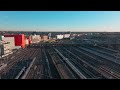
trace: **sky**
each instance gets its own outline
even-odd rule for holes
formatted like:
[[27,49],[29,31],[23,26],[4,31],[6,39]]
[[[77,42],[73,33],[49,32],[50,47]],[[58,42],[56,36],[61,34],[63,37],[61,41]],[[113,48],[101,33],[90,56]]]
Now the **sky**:
[[98,31],[107,32],[120,32],[120,11],[0,11],[0,31],[3,30],[21,31],[70,31],[87,32],[100,32]]

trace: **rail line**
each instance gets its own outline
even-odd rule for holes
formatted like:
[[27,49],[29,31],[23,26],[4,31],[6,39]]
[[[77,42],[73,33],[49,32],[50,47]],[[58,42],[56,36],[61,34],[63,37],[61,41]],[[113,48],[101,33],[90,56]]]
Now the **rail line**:
[[76,72],[77,75],[82,79],[87,79],[75,66],[65,57],[55,48],[54,47],[55,50],[63,59],[71,68],[74,72]]
[[83,71],[85,71],[89,79],[90,78],[96,79],[99,78],[106,78],[104,77],[99,73],[97,73],[98,70],[93,66],[91,65],[87,62],[72,52],[71,52],[65,48],[63,49],[65,50],[69,53],[71,53],[69,54],[75,58],[74,61],[76,61],[76,65],[77,63],[79,67],[80,65],[82,70],[83,68]]
[[117,61],[115,62],[114,60],[116,57],[110,53],[116,53],[116,52],[111,50],[107,50],[104,48],[101,49],[101,47],[83,46],[70,46],[66,45],[52,46],[41,44],[43,45],[35,44],[34,46],[25,48],[26,49],[21,49],[12,54],[2,58],[0,60],[3,60],[4,63],[8,65],[2,70],[1,68],[0,73],[1,80],[2,79],[120,79],[120,66],[119,61]]
[[76,77],[75,76],[71,71],[61,59],[58,55],[56,51],[53,49],[52,48],[49,52],[49,54],[50,54],[54,64],[62,80],[63,79],[75,79]]
[[[81,57],[82,59],[84,55],[84,60],[85,60],[91,64],[92,65],[99,69],[98,67],[101,65],[103,65],[105,64],[100,61],[95,59],[97,58],[93,58],[95,57],[92,55],[92,56],[88,54],[90,53],[83,53],[83,51],[77,49],[73,48],[72,47],[73,50],[72,51],[75,49],[77,53],[78,51],[81,55]],[[97,70],[97,71],[107,78],[109,78],[109,76],[104,74],[103,75],[103,70],[102,72],[99,70]],[[89,61],[88,58],[91,58]],[[111,76],[113,75],[109,73]],[[76,55],[78,54],[76,53],[75,53]],[[97,56],[98,60],[99,58]],[[80,55],[79,54],[79,56],[80,56]],[[86,57],[87,57],[87,58],[86,59]],[[104,71],[105,71],[105,70],[104,69]],[[106,70],[106,72],[107,72],[107,71]]]

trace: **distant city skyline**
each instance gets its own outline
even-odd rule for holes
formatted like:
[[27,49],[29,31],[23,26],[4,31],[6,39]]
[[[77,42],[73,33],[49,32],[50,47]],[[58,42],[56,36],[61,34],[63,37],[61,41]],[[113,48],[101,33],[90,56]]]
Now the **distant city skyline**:
[[82,32],[120,32],[120,11],[0,11],[0,31],[36,31],[46,31],[44,32],[51,31],[56,31],[58,32],[63,31]]

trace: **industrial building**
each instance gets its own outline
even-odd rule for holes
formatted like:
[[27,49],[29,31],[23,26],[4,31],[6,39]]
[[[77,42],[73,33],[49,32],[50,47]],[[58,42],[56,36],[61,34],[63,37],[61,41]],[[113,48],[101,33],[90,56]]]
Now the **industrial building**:
[[20,47],[25,48],[25,38],[24,34],[20,34],[16,35],[17,34],[14,35],[4,34],[4,37],[14,37],[15,45],[16,46],[22,46]]
[[1,34],[0,39],[0,55],[6,55],[11,53],[15,50],[17,49],[24,48],[30,44],[31,44],[32,41],[31,40],[30,36],[26,37],[25,38],[24,34],[3,34],[3,37]]
[[12,52],[12,51],[15,47],[14,37],[5,37],[1,40],[3,41],[4,50],[4,54],[8,54],[8,53]]
[[29,39],[26,38],[25,40],[25,44],[28,45],[29,45]]
[[48,41],[48,36],[47,35],[43,35],[42,37],[41,35],[41,40],[44,41]]
[[56,35],[56,38],[59,39],[63,39],[64,36],[62,35]]
[[64,34],[64,38],[70,38],[70,34]]

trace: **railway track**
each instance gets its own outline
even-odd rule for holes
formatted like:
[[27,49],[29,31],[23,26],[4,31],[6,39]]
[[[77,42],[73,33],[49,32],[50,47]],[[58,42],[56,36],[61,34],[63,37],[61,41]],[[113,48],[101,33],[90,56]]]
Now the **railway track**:
[[[68,51],[65,53],[69,53],[69,55],[73,57],[73,61],[75,62],[76,60],[76,65],[81,66],[80,69],[82,69],[85,73],[86,77],[89,78],[95,79],[106,78],[104,77],[99,73],[97,73],[97,69],[93,66],[91,65],[83,59],[78,56],[75,54],[73,54],[75,53],[68,50],[65,48],[62,50],[66,51],[64,50]],[[69,57],[69,56],[68,55],[68,57]]]
[[106,60],[111,61],[117,64],[120,64],[120,61],[116,59],[114,59],[102,54],[89,49],[81,47],[79,47],[80,49],[88,52],[93,54]]
[[120,59],[120,57],[114,56],[118,53],[116,52],[111,51],[113,52],[109,51],[108,51],[104,48],[103,48],[96,46],[81,46],[91,50],[101,53],[101,54],[106,55],[114,59]]
[[[109,78],[111,79],[112,75],[113,74],[109,73],[109,76],[105,74],[104,73],[108,72],[104,70],[105,71],[98,70],[100,66],[101,65],[105,65],[103,61],[102,63],[101,59],[100,61],[98,56],[97,59],[94,55],[87,52],[82,51],[84,50],[80,50],[73,48],[72,49],[73,52],[75,50],[76,53],[75,54],[77,55],[84,59],[84,60],[88,62],[92,65],[98,69],[96,70],[104,76],[104,77]],[[112,71],[114,72],[113,69]],[[90,57],[90,61],[89,59]],[[108,62],[107,64],[109,64]],[[109,71],[111,71],[110,69]],[[79,54],[78,55],[78,53],[79,53]],[[82,56],[80,56],[80,55],[81,55]],[[106,66],[107,66],[107,65],[106,64]]]
[[[41,45],[43,46],[34,46],[19,50],[15,53],[8,56],[2,58],[7,65],[5,69],[1,70],[0,73],[1,79],[118,79],[120,78],[120,66],[119,64],[112,61],[113,60],[108,60],[108,58],[104,58],[103,56],[99,56],[102,54],[103,55],[108,57],[115,58],[115,57],[111,55],[112,52],[117,53],[113,51],[107,50],[106,52],[104,48],[104,50],[96,47],[95,48],[90,46],[88,47],[82,46],[78,47],[70,46],[47,46]],[[33,63],[33,59],[35,58],[36,56],[36,58]],[[95,54],[96,52],[101,54],[99,54]]]
[[61,78],[55,63],[55,61],[54,63],[55,55],[53,55],[53,51],[50,49],[48,50],[47,48],[46,53],[47,55],[49,59],[48,59],[50,64],[51,72],[51,74],[53,78],[51,79],[60,79]]
[[26,69],[28,64],[30,64],[30,60],[26,60],[24,61],[20,61],[13,65],[11,69],[10,67],[10,70],[5,73],[1,74],[1,79],[11,79],[20,78],[15,76],[19,76],[18,75],[25,66],[25,70]]
[[57,52],[53,49],[49,50],[49,53],[51,56],[53,63],[55,66],[59,74],[61,79],[75,79],[76,78],[72,71],[69,69],[70,68],[66,66],[66,65],[59,56]]
[[[9,77],[7,76],[13,76],[8,78],[10,78],[10,79],[14,77],[15,76],[10,74],[12,74],[13,71],[13,73],[16,72],[15,75],[19,72],[20,72],[20,71],[22,68],[22,66],[21,66],[18,65],[22,65],[18,62],[23,62],[27,60],[29,61],[33,59],[31,58],[33,55],[33,52],[29,52],[32,50],[25,48],[23,51],[23,49],[17,52],[16,53],[9,56],[4,59],[8,59],[6,60],[7,66],[3,71],[0,71],[1,78],[5,79]],[[28,62],[27,66],[23,66],[24,67],[26,67],[30,64]],[[28,56],[31,54],[32,56]],[[13,57],[15,58],[10,58]],[[17,68],[20,67],[19,69]],[[20,64],[17,64],[18,63]]]
[[16,57],[11,59],[11,56],[6,58],[5,60],[4,58],[5,62],[6,64],[7,62],[7,67],[3,70],[0,71],[0,73],[6,73],[6,71],[8,71],[17,61],[22,60],[24,55],[26,54],[27,50],[24,51],[20,53],[22,54],[15,55],[17,54],[12,54],[12,58],[13,56]]
[[64,56],[59,50],[55,49],[55,50],[62,58],[69,67],[79,76],[79,78],[83,79],[87,79],[88,78],[84,75],[82,74],[84,73],[80,73],[82,72],[78,70],[69,60],[69,59]]
[[[94,54],[90,52],[89,52],[90,55],[95,57],[99,59],[95,59],[98,60],[100,61],[100,59],[102,63],[103,63],[110,68],[111,68],[112,71],[115,71],[120,73],[120,64],[118,63],[112,62],[112,61],[101,57]],[[88,53],[88,52],[84,50],[81,50],[86,52],[84,53]]]
[[36,66],[37,61],[38,63],[38,58],[39,54],[37,53],[39,53],[39,49],[30,48],[32,53],[32,54],[29,55],[30,60],[31,59],[34,59],[36,57],[35,61],[34,62],[30,68],[28,73],[25,78],[26,79],[34,79],[35,73],[38,67],[39,66]]

